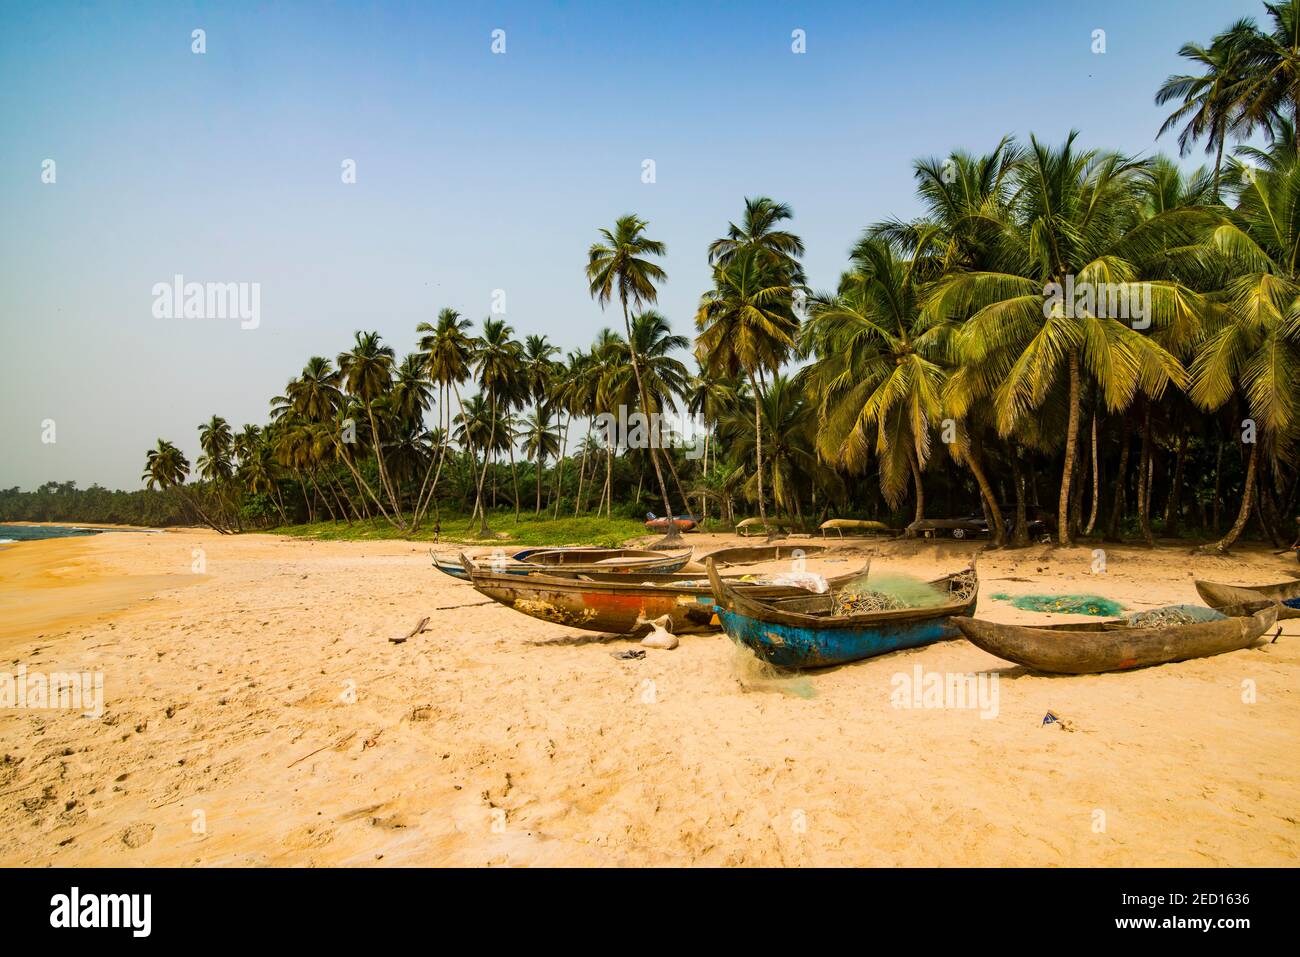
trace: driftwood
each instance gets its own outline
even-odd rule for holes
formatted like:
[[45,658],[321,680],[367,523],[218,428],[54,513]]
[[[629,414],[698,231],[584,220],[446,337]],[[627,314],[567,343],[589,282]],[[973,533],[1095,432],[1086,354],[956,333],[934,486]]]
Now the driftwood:
[[325,750],[338,747],[348,742],[357,734],[355,730],[344,735],[334,742],[323,746],[297,759],[286,767],[290,768],[300,763],[308,758]]
[[402,643],[414,636],[428,630],[427,626],[430,618],[427,616],[420,620],[412,630],[404,636],[388,639],[393,643]]

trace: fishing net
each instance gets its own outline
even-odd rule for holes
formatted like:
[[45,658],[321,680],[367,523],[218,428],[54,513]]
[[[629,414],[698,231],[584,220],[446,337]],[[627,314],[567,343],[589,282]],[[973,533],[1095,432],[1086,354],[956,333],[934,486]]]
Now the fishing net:
[[773,692],[809,700],[815,696],[815,690],[810,679],[801,675],[785,673],[760,658],[749,648],[733,640],[732,672],[743,691]]
[[1123,606],[1118,602],[1095,595],[1022,595],[1013,597],[1004,593],[992,595],[995,600],[1009,601],[1014,607],[1022,610],[1046,613],[1077,614],[1104,617],[1115,617],[1123,610]]
[[844,584],[832,597],[832,613],[838,615],[917,608],[934,607],[944,604],[951,600],[948,594],[923,580],[912,576],[895,573],[871,573]]
[[1226,616],[1212,609],[1191,605],[1171,605],[1129,615],[1127,620],[1130,627],[1141,628],[1161,628],[1209,621],[1224,620]]

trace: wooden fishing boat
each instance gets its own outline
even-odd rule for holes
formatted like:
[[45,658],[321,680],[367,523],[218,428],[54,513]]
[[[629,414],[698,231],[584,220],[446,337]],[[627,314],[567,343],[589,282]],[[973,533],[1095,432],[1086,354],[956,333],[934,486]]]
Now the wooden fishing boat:
[[797,545],[783,544],[779,545],[722,548],[706,554],[697,560],[703,567],[710,558],[720,567],[735,565],[757,564],[774,561],[792,560],[826,551],[827,546],[819,545]]
[[[657,517],[650,511],[644,524],[647,530],[654,531],[663,531],[668,529],[670,520],[666,517]],[[698,523],[693,516],[673,516],[672,522],[678,530],[684,532],[693,530]]]
[[1256,601],[1265,600],[1278,603],[1278,620],[1300,618],[1300,579],[1290,581],[1260,586],[1231,585],[1199,580],[1195,581],[1195,586],[1202,599],[1210,606],[1217,609]]
[[[648,628],[645,622],[668,615],[672,632],[680,634],[716,631],[720,626],[715,613],[713,592],[707,578],[688,574],[634,574],[588,573],[572,576],[558,576],[543,572],[522,577],[498,571],[465,556],[464,569],[478,592],[508,607],[541,620],[602,633],[629,634]],[[731,579],[732,584],[745,593],[776,601],[808,596],[811,592],[796,585]],[[830,587],[842,586],[867,574],[867,566],[856,571],[827,581]]]
[[[571,548],[532,548],[507,556],[503,553],[475,558],[476,563],[510,575],[524,576],[540,573],[572,575],[590,572],[609,573],[677,572],[688,563],[693,553],[693,549],[672,553],[637,549],[575,547]],[[432,555],[436,567],[453,577],[468,580],[460,555],[455,557]]]
[[956,626],[973,644],[996,656],[1036,671],[1055,674],[1088,674],[1124,670],[1214,655],[1249,647],[1277,622],[1277,605],[1258,601],[1246,606],[1228,606],[1220,620],[1162,627],[1133,627],[1123,620],[1039,627],[995,623],[971,618],[955,618]]
[[761,659],[785,668],[809,668],[833,665],[958,637],[951,617],[971,614],[978,597],[978,578],[973,564],[963,571],[934,580],[930,584],[947,595],[947,600],[939,606],[846,614],[834,614],[834,589],[828,594],[774,601],[762,599],[722,579],[711,561],[707,567],[721,623],[729,636],[753,650]]
[[[459,555],[438,555],[429,550],[435,568],[452,577],[462,580],[467,581],[468,577],[462,564]],[[507,557],[511,562],[522,562],[529,556],[544,549],[534,547],[517,551]]]
[[867,535],[896,535],[900,532],[879,521],[846,519],[830,519],[820,524],[819,528],[823,537],[827,537],[828,531],[836,531],[841,539],[845,533]]

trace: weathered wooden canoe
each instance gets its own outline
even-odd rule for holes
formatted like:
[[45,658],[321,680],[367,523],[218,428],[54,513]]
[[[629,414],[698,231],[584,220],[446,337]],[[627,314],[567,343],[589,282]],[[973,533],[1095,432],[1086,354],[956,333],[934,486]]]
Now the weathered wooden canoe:
[[1256,601],[1248,607],[1231,606],[1226,610],[1235,614],[1220,620],[1155,628],[1129,627],[1123,620],[1047,627],[1037,627],[995,623],[969,618],[955,618],[956,625],[973,644],[996,656],[1036,671],[1057,674],[1090,674],[1129,669],[1214,655],[1249,647],[1277,622],[1277,605]]
[[[532,548],[508,556],[504,554],[478,557],[474,561],[500,572],[518,576],[525,576],[539,573],[573,575],[588,573],[655,573],[676,572],[686,565],[693,553],[693,549],[672,553],[647,550],[575,547],[571,548]],[[435,567],[454,577],[467,581],[468,577],[460,556],[455,557],[433,555]]]
[[808,668],[833,665],[958,637],[951,616],[967,615],[974,609],[978,594],[978,578],[973,563],[966,570],[931,581],[931,585],[948,594],[949,600],[940,606],[842,615],[832,614],[832,594],[775,601],[763,600],[722,579],[713,563],[708,563],[708,571],[722,626],[730,637],[753,650],[761,658],[779,667]]
[[722,548],[709,553],[696,560],[703,566],[710,558],[720,567],[735,565],[755,564],[783,560],[792,560],[826,551],[827,546],[819,545],[797,545],[783,544],[779,545]]
[[[629,634],[646,629],[644,622],[667,615],[671,621],[670,629],[677,634],[718,631],[713,593],[707,578],[686,574],[626,574],[594,573],[563,577],[543,573],[521,576],[500,572],[466,557],[463,564],[476,591],[519,612],[546,621],[602,633]],[[793,585],[731,580],[743,592],[776,601],[809,596],[810,591]],[[867,566],[854,572],[828,580],[832,588],[868,574]]]
[[1263,600],[1278,602],[1278,619],[1300,618],[1300,579],[1291,581],[1261,586],[1230,585],[1200,580],[1195,581],[1195,586],[1200,596],[1207,604],[1216,609]]
[[[438,555],[430,551],[434,567],[452,577],[467,581],[468,577],[459,555]],[[545,549],[533,547],[517,551],[507,557],[509,561],[516,562],[523,562],[528,556]]]

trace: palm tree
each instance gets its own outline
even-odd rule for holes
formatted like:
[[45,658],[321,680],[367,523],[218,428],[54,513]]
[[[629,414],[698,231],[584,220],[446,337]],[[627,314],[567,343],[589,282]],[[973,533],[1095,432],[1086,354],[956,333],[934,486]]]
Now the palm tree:
[[1245,69],[1246,45],[1241,39],[1250,29],[1250,21],[1241,21],[1215,39],[1209,47],[1194,43],[1184,44],[1178,54],[1203,68],[1201,74],[1170,75],[1154,95],[1157,106],[1179,101],[1179,106],[1166,118],[1157,135],[1162,135],[1182,125],[1178,138],[1180,155],[1186,156],[1200,138],[1206,139],[1205,153],[1215,152],[1212,188],[1213,200],[1218,203],[1224,146],[1227,136],[1242,125],[1241,105],[1237,100]]
[[[923,471],[929,456],[931,431],[941,418],[945,371],[938,362],[939,331],[919,327],[919,269],[922,259],[900,259],[889,241],[868,237],[859,242],[850,256],[856,270],[843,275],[837,294],[814,297],[813,318],[803,329],[800,353],[818,357],[804,377],[810,395],[819,397],[817,408],[822,425],[818,432],[818,448],[823,459],[849,471],[863,472],[873,448],[879,460],[880,489],[892,508],[900,507],[910,475],[915,489],[916,521],[924,517]],[[993,498],[978,467],[970,460],[987,498]],[[999,539],[1002,533],[996,502],[992,501]]]
[[1276,466],[1286,463],[1294,467],[1300,430],[1300,402],[1294,385],[1300,376],[1300,265],[1296,252],[1300,247],[1300,220],[1292,212],[1300,206],[1300,163],[1279,171],[1261,170],[1241,193],[1237,207],[1220,223],[1207,231],[1203,247],[1214,257],[1207,266],[1212,270],[1221,265],[1229,269],[1229,278],[1222,291],[1212,296],[1207,335],[1191,366],[1191,399],[1207,410],[1220,409],[1238,394],[1243,395],[1251,422],[1243,424],[1247,437],[1252,423],[1256,434],[1250,445],[1244,489],[1236,522],[1212,548],[1227,551],[1245,527],[1253,504],[1261,444]]
[[525,452],[536,464],[536,493],[535,514],[540,514],[541,508],[542,474],[544,470],[545,462],[548,457],[558,457],[560,453],[560,433],[553,423],[551,410],[546,405],[536,407],[524,420],[522,431]]
[[[1233,88],[1234,109],[1238,111],[1237,124],[1243,135],[1248,135],[1257,129],[1274,130],[1280,118],[1296,119],[1300,96],[1300,7],[1295,0],[1284,0],[1278,3],[1264,3],[1273,27],[1268,33],[1263,32],[1249,19],[1238,21],[1219,39],[1232,46],[1241,58],[1243,77]],[[1289,130],[1294,138],[1297,132],[1294,124]],[[1295,143],[1300,148],[1300,138]]]
[[754,446],[760,519],[766,524],[763,470],[763,436],[758,378],[764,369],[776,373],[795,345],[798,322],[792,311],[792,290],[785,272],[774,266],[766,250],[750,246],[741,250],[725,264],[714,268],[714,288],[703,296],[695,321],[699,332],[696,342],[696,357],[709,374],[734,377],[744,373],[753,392],[756,442]]
[[383,436],[375,415],[375,402],[391,391],[395,353],[392,348],[383,344],[378,332],[356,331],[352,349],[339,354],[337,358],[340,376],[345,390],[361,404],[369,421],[373,448],[376,458],[381,483],[388,497],[393,513],[391,520],[399,530],[406,530],[399,493],[390,478],[386,465],[383,447]]
[[725,266],[747,250],[759,249],[786,278],[790,284],[802,284],[805,278],[799,259],[804,253],[804,246],[798,235],[775,227],[794,216],[789,204],[778,203],[767,197],[745,198],[745,210],[740,224],[729,223],[727,234],[710,244],[708,252],[710,264]]
[[[590,294],[602,308],[616,295],[622,308],[628,342],[633,342],[629,305],[639,307],[657,302],[657,284],[666,280],[666,272],[647,257],[666,255],[666,246],[662,242],[648,238],[645,234],[647,223],[632,213],[619,218],[612,229],[601,229],[599,240],[589,248],[586,272]],[[665,542],[680,539],[680,531],[671,519],[674,514],[653,440],[647,451],[654,467],[665,511],[670,520]],[[629,349],[641,414],[649,421],[649,401],[642,379],[640,361],[636,349]]]
[[448,392],[455,394],[458,408],[460,404],[459,385],[469,377],[473,342],[467,333],[472,324],[454,309],[444,308],[439,313],[436,327],[422,321],[415,329],[420,336],[418,347],[426,358],[428,378],[442,391],[439,403],[442,441],[437,454],[437,467],[426,496],[422,485],[421,493],[417,500],[417,511],[414,522],[417,527],[430,502],[436,501],[436,492],[447,450],[447,439],[450,433],[451,421]]
[[[1065,404],[1068,414],[1058,512],[1060,544],[1071,545],[1070,495],[1077,458],[1081,399],[1085,374],[1095,379],[1110,410],[1127,408],[1139,386],[1155,397],[1170,383],[1184,385],[1185,369],[1169,351],[1089,300],[1062,301],[1063,288],[1114,290],[1116,298],[1139,303],[1147,291],[1153,328],[1197,322],[1197,297],[1176,281],[1138,283],[1139,269],[1122,254],[1126,243],[1138,249],[1138,240],[1130,232],[1138,221],[1136,181],[1142,165],[1117,154],[1075,150],[1073,131],[1062,147],[1053,150],[1031,137],[1031,148],[1016,173],[1017,199],[1001,228],[992,268],[950,272],[935,282],[924,309],[926,323],[963,322],[953,341],[962,366],[954,372],[947,393],[954,414],[964,417],[975,403],[991,399],[997,431],[1006,438],[1054,397]],[[1144,226],[1145,235],[1157,231],[1155,219]],[[1054,389],[1064,372],[1065,395]]]
[[212,521],[194,498],[186,494],[185,481],[189,474],[190,464],[182,452],[170,441],[158,439],[156,447],[147,452],[145,469],[141,477],[148,489],[176,489],[184,501],[191,506],[205,524],[222,534],[228,534],[228,530],[221,525]]
[[490,418],[490,430],[486,439],[483,469],[477,484],[475,515],[480,517],[479,538],[485,538],[491,534],[483,501],[483,489],[490,461],[496,445],[500,415],[499,405],[503,400],[507,411],[518,393],[521,370],[521,351],[519,343],[512,338],[513,329],[503,321],[488,317],[483,320],[483,335],[474,342],[473,360],[479,385],[487,392]]

